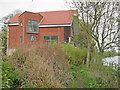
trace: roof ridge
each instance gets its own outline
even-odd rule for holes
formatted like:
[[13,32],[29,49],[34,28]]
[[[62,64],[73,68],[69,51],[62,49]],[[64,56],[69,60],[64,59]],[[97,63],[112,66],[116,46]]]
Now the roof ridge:
[[53,11],[39,12],[33,12],[25,11],[21,14],[16,14],[16,16],[15,16],[11,19],[9,20],[10,24],[12,22],[17,22],[18,21],[18,17],[20,17],[23,13],[28,12],[26,13],[31,13],[38,14],[44,17],[46,19],[42,20],[45,21],[40,24],[58,24],[67,23],[71,23],[72,21],[72,15],[75,13],[77,13],[75,12],[79,10],[58,10],[60,11],[56,10],[58,11]]
[[72,11],[77,11],[75,10],[58,10],[54,11],[49,11],[37,12],[35,13],[44,13],[55,12],[61,12]]

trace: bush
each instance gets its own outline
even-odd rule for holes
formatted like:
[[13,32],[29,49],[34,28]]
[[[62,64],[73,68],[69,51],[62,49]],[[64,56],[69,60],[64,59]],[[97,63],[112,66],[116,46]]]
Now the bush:
[[15,70],[14,66],[9,63],[10,62],[3,61],[2,64],[2,87],[5,88],[11,88],[20,87],[22,82],[21,80],[21,76],[16,72],[13,71]]
[[70,64],[77,65],[83,64],[81,63],[86,60],[86,54],[87,56],[86,48],[81,49],[79,48],[75,48],[77,47],[67,44],[68,45],[63,44],[62,46],[64,51],[66,52],[67,58]]
[[40,46],[34,46],[30,48],[23,48],[16,51],[10,58],[11,58],[11,62],[15,67],[15,71],[19,73],[22,73],[23,77],[22,81],[23,80],[24,82],[22,83],[22,87],[28,87],[30,86],[36,88],[61,88],[66,86],[67,87],[71,87],[70,83],[71,83],[73,78],[71,73],[70,72],[70,68],[69,64],[66,60],[66,57],[64,51],[59,47],[55,45],[54,46],[50,45],[46,46],[47,45],[42,45]]

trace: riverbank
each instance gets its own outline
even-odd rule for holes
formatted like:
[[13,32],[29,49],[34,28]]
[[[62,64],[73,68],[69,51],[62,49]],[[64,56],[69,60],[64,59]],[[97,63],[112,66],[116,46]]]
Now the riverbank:
[[115,51],[115,50],[111,51],[105,51],[103,54],[103,58],[112,57],[116,56],[120,56],[120,53]]
[[91,63],[88,69],[86,69],[86,65],[81,65],[80,68],[80,72],[79,72],[83,82],[86,88],[118,88],[118,71],[114,70],[111,66],[107,66],[107,67],[102,65],[101,67],[101,64],[98,62],[94,62],[96,63]]

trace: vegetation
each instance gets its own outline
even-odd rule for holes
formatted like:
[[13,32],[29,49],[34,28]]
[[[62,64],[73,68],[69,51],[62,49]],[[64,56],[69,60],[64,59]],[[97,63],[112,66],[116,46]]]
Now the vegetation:
[[[73,2],[69,3],[69,5],[72,9],[76,9],[77,7],[78,11],[78,15],[75,16],[79,18],[76,18],[76,20],[77,24],[80,31],[84,31],[84,32],[87,36],[87,41],[89,41],[87,51],[87,55],[89,56],[89,51],[91,38],[94,39],[97,45],[98,49],[100,53],[99,52],[100,57],[100,61],[102,61],[102,57],[104,52],[106,49],[110,49],[114,47],[118,47],[120,45],[118,44],[119,38],[118,40],[119,36],[119,33],[118,33],[120,29],[117,29],[117,18],[118,12],[117,14],[118,7],[118,3],[116,2],[103,2],[99,1],[95,2],[84,2],[77,0],[72,0],[72,1]],[[89,58],[88,56],[87,58],[87,62],[89,62]]]
[[1,43],[0,41],[2,48],[3,46],[2,50],[3,54],[6,54],[7,50],[7,27],[5,26],[3,27],[2,28],[2,33],[0,35]]
[[22,82],[21,79],[22,75],[21,75],[13,70],[15,70],[15,69],[13,65],[6,61],[3,61],[2,66],[2,87],[5,88],[11,88],[12,87],[13,88],[21,86]]
[[4,16],[1,20],[4,25],[1,27],[0,39],[3,39],[1,40],[3,41],[0,40],[1,45],[0,43],[0,45],[5,48],[2,49],[2,53],[6,54],[7,50],[7,37],[8,39],[7,34],[8,25],[5,23],[10,19],[14,16],[14,15],[18,13],[22,13],[22,11],[20,10],[16,10],[14,11],[10,14],[6,16]]
[[101,66],[100,62],[98,60],[97,62],[91,63],[89,68],[88,71],[85,67],[85,65],[81,65],[80,68],[80,74],[84,83],[87,88],[118,88],[118,71],[114,70],[112,66],[106,66],[108,67],[104,66]]
[[71,65],[71,70],[73,78],[72,87],[75,88],[80,88],[78,84],[77,69],[77,66],[72,64]]
[[74,47],[76,46],[72,46],[69,44],[63,44],[62,46],[64,50],[65,51],[67,56],[67,61],[68,59],[69,63],[77,66],[83,63],[84,62],[85,62],[87,54],[86,51],[88,49],[84,48],[82,49],[78,48]]
[[[108,57],[114,56],[117,55],[117,54],[113,48],[114,46],[118,44],[118,33],[116,33],[120,30],[114,30],[115,28],[114,26],[116,22],[116,18],[114,17],[116,12],[114,12],[118,9],[115,7],[116,3],[107,3],[97,2],[93,3],[85,2],[86,3],[80,2],[76,2],[76,0],[73,0],[73,8],[78,8],[78,10],[82,13],[78,13],[77,17],[73,17],[75,18],[78,25],[79,30],[79,34],[75,34],[74,41],[72,41],[76,44],[74,47],[73,43],[69,43],[67,44],[65,43],[60,46],[56,43],[53,43],[53,45],[47,45],[33,46],[29,48],[20,48],[14,52],[12,56],[6,56],[7,40],[7,28],[5,25],[2,29],[2,33],[0,38],[2,38],[3,54],[4,54],[2,58],[3,59],[2,66],[2,87],[5,88],[15,88],[13,87],[22,88],[79,88],[78,81],[77,72],[79,72],[82,78],[83,82],[87,88],[118,88],[118,71],[114,70],[112,64],[109,66],[105,66],[101,64],[102,59]],[[11,14],[6,17],[3,18],[3,22],[5,22],[14,15],[12,14]],[[78,71],[77,67],[80,67],[80,71]],[[80,19],[76,18],[80,16]],[[112,49],[109,52],[108,49]],[[108,40],[108,42],[105,41]],[[111,11],[110,13],[108,12]]]
[[[87,53],[86,48],[83,49],[77,48],[69,44],[63,44],[62,47],[60,47],[56,44],[53,45],[47,45],[49,46],[44,45],[38,46],[34,46],[30,48],[23,48],[19,49],[15,52],[14,52],[12,56],[6,57],[3,58],[2,69],[3,73],[2,74],[2,78],[3,86],[1,87],[7,88],[11,88],[15,87],[22,88],[59,88],[64,87],[75,88],[79,88],[78,81],[77,72],[80,72],[83,82],[87,88],[117,88],[117,79],[118,81],[117,71],[111,68],[113,67],[100,66],[102,65],[98,62],[97,62],[92,59],[94,57],[99,58],[98,54],[95,55],[95,54],[97,52],[95,47],[94,49],[90,56],[91,58],[90,64],[88,69],[85,68],[86,64],[84,63],[83,63],[87,55],[85,54]],[[77,68],[80,67],[80,71],[77,71]]]
[[[5,83],[4,87],[7,87],[8,85],[11,87],[28,88],[26,87],[33,88],[31,87],[38,88],[56,88],[69,87],[73,86],[71,85],[73,78],[72,74],[70,71],[70,66],[68,62],[66,61],[65,54],[63,50],[57,46],[52,47],[52,46],[48,45],[50,46],[41,45],[43,46],[37,46],[27,49],[24,48],[24,50],[22,49],[17,50],[13,55],[8,58],[9,60],[7,61],[11,64],[4,63],[3,62],[3,67],[2,67],[5,74],[10,75],[6,77],[5,76],[5,80],[3,76],[3,82],[6,82],[6,80],[9,80],[9,83],[6,85]],[[17,80],[20,82],[19,85],[15,86],[17,85],[14,86],[15,83],[13,82],[16,80],[14,76],[15,76],[15,72],[19,73],[16,76],[17,76]],[[10,67],[8,70],[7,67]],[[14,66],[10,66],[12,64]],[[20,79],[18,77],[21,76]],[[6,66],[7,64],[8,66]],[[9,79],[6,79],[7,78]]]
[[103,56],[104,58],[109,57],[119,56],[119,52],[118,54],[115,50],[110,50],[112,51],[105,51],[103,54]]

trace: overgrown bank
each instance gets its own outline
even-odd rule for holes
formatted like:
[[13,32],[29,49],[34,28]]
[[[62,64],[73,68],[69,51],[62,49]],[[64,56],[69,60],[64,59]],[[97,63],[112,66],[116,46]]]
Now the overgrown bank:
[[57,88],[72,87],[71,82],[72,84],[73,77],[71,72],[70,71],[70,66],[65,57],[65,54],[63,50],[58,46],[54,46],[54,47],[50,45],[49,46],[43,45],[41,46],[37,46],[29,48],[30,49],[26,48],[17,50],[14,54],[5,60],[4,60],[2,68],[3,72],[3,87],[7,87],[7,88],[11,87],[28,88]]
[[[69,45],[63,45],[63,47],[67,55],[67,59],[70,63],[71,65],[72,63],[72,69],[74,70],[73,75],[76,76],[77,76],[76,73],[77,75],[77,68],[80,67],[80,71],[78,71],[79,72],[83,82],[86,88],[118,88],[118,81],[119,77],[118,74],[118,70],[117,66],[115,67],[117,68],[113,69],[114,65],[112,63],[108,66],[106,66],[102,65],[100,61],[99,60],[99,55],[98,51],[94,48],[91,53],[90,56],[90,60],[89,67],[90,68],[86,69],[86,59],[87,53],[86,53],[87,51],[86,50],[88,49],[84,48],[77,48],[68,44]],[[108,56],[109,55],[113,56],[117,54],[113,52],[108,51],[110,52],[105,52],[104,54],[104,58]]]
[[81,65],[80,68],[80,74],[84,83],[87,88],[118,88],[118,79],[119,79],[118,75],[118,71],[113,69],[113,67],[111,66],[104,66],[99,63],[101,62],[94,62],[96,63],[91,63],[89,69],[87,69],[86,70],[85,65]]
[[[97,57],[99,58],[96,53],[96,57],[95,54],[96,50],[93,50],[93,52],[91,52],[91,58],[88,71],[85,67],[86,67],[86,48],[81,48],[83,49],[77,48],[69,44],[63,44],[62,47],[61,47],[56,44],[57,45],[47,45],[49,46],[44,45],[38,46],[34,46],[30,48],[23,48],[19,49],[11,56],[3,58],[2,68],[3,72],[2,75],[2,79],[3,87],[8,88],[14,87],[23,88],[79,88],[78,83],[77,71],[78,72],[80,72],[81,77],[85,87],[90,88],[117,88],[118,79],[117,72],[110,67],[101,66],[99,62],[94,61],[92,58]],[[80,71],[77,70],[78,67],[80,67]]]

